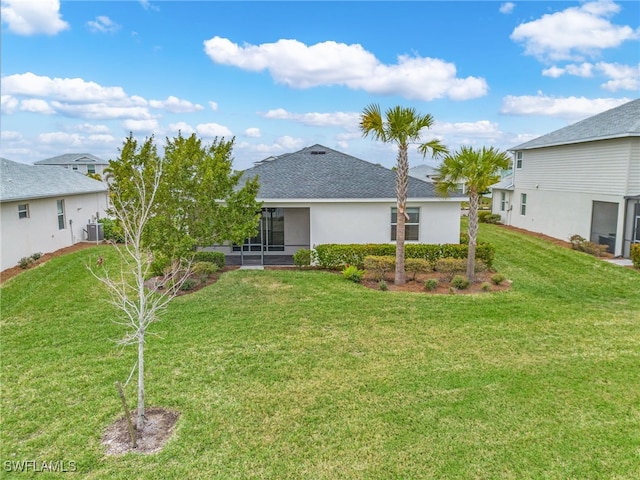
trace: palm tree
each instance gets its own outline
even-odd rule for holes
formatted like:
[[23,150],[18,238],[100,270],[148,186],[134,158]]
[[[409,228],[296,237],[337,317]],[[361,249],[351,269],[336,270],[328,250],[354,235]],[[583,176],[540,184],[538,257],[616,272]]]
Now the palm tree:
[[[406,210],[406,203],[408,191],[408,149],[409,143],[420,142],[421,129],[429,129],[433,124],[433,118],[430,114],[422,115],[418,114],[414,108],[394,107],[387,110],[383,119],[379,105],[373,104],[364,109],[360,121],[360,128],[364,137],[371,135],[374,139],[387,143],[395,143],[398,147],[396,179],[397,212],[395,284],[400,285],[405,283],[404,259],[405,225],[408,216]],[[425,156],[429,151],[436,157],[449,151],[437,138],[419,145],[418,150]]]
[[489,187],[500,180],[500,171],[508,168],[510,164],[510,158],[508,154],[493,148],[474,149],[470,147],[462,146],[458,151],[445,157],[437,172],[436,190],[440,195],[447,196],[461,183],[465,185],[469,200],[468,231],[469,238],[467,264],[467,276],[471,282],[475,280],[475,254],[477,241],[478,223],[478,209],[480,196],[488,191]]

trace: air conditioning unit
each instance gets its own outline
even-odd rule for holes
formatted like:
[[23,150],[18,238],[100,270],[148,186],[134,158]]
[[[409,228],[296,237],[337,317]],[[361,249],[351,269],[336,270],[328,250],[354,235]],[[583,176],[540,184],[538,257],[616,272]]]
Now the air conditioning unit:
[[102,241],[104,238],[104,225],[100,223],[89,223],[87,226],[87,235],[89,241]]

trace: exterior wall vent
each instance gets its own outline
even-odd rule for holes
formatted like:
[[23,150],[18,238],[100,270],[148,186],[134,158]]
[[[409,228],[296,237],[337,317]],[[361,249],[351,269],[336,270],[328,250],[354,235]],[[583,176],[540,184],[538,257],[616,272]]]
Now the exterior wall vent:
[[314,150],[310,152],[313,155],[322,155],[326,154],[326,151]]

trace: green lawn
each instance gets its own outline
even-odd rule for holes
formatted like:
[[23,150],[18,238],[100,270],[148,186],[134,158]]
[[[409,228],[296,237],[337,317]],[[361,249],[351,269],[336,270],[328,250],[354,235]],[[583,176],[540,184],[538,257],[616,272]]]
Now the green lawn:
[[[113,382],[125,381],[135,360],[135,350],[114,345],[124,332],[112,322],[114,311],[103,302],[104,288],[85,270],[85,263],[99,254],[96,248],[55,259],[8,282],[1,290],[1,475],[8,476],[6,462],[26,460],[76,462],[78,478],[161,479],[262,478],[322,479],[457,478],[640,479],[640,273],[495,226],[482,224],[480,237],[497,245],[496,268],[514,282],[511,292],[476,295],[419,295],[369,290],[330,273],[315,271],[236,271],[224,274],[217,284],[175,300],[147,343],[147,403],[181,411],[175,435],[160,454],[106,457],[100,440],[104,430],[122,411]],[[108,262],[115,259],[108,247],[99,247]],[[129,385],[127,391],[132,404],[136,387]],[[69,478],[70,473],[46,476]]]

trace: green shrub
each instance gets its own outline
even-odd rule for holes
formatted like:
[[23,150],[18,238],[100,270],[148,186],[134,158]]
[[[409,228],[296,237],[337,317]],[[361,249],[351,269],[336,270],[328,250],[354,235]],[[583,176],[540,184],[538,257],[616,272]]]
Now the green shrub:
[[194,289],[197,284],[196,280],[192,278],[189,278],[185,279],[180,288],[183,291],[189,291],[193,289]]
[[369,255],[364,258],[364,269],[374,280],[379,281],[383,280],[387,274],[395,269],[395,257],[391,256],[375,256]]
[[460,244],[468,245],[469,241],[469,236],[467,232],[461,232],[460,235]]
[[294,263],[297,267],[302,268],[311,265],[312,261],[312,252],[310,249],[306,249],[302,248],[304,249],[300,249],[294,253],[293,258]]
[[118,219],[103,218],[98,220],[103,226],[104,239],[110,241],[117,243],[125,243],[124,232]]
[[378,282],[378,286],[379,290],[383,291],[387,291],[388,290],[388,286],[386,282],[387,281],[381,280]]
[[632,244],[631,247],[630,256],[634,267],[640,269],[640,243],[635,243],[637,244]]
[[31,255],[31,258],[35,261],[39,260],[42,256],[43,255],[42,252],[36,252]]
[[572,249],[576,250],[580,250],[580,245],[587,240],[585,238],[577,234],[573,234],[569,239]]
[[348,279],[356,283],[360,283],[363,277],[364,271],[359,269],[355,265],[351,265],[344,268],[342,272],[343,276]]
[[491,277],[491,282],[496,285],[499,285],[503,283],[506,279],[505,275],[497,273]]
[[163,255],[159,254],[153,257],[150,267],[150,272],[152,276],[156,277],[164,275],[166,273],[166,269],[171,265],[171,260],[167,257]]
[[427,291],[433,291],[437,288],[438,284],[439,283],[437,279],[428,279],[424,281],[424,286]]
[[192,264],[192,272],[199,276],[205,276],[207,277],[217,272],[220,268],[215,263],[209,262],[200,261]]
[[436,261],[435,266],[435,270],[443,275],[443,279],[446,281],[451,281],[452,279],[457,273],[466,272],[466,266],[467,262],[466,259],[454,258],[449,257],[445,258],[442,258]]
[[18,265],[23,269],[27,269],[29,267],[34,263],[34,259],[30,256],[26,256],[22,258],[18,261]]
[[451,285],[457,289],[465,289],[469,287],[470,283],[468,278],[462,275],[455,275],[451,281]]
[[478,219],[480,223],[484,223],[495,224],[501,221],[501,216],[498,214],[494,214],[490,211],[480,211],[478,214]]
[[487,282],[483,282],[480,287],[483,292],[487,292],[491,290],[491,283]]
[[411,279],[415,280],[417,274],[422,273],[427,273],[433,271],[433,265],[430,261],[420,258],[405,258],[405,271],[411,275]]
[[215,264],[220,269],[224,268],[225,264],[225,257],[224,253],[217,251],[198,251],[193,254],[192,261],[195,262],[209,262]]

